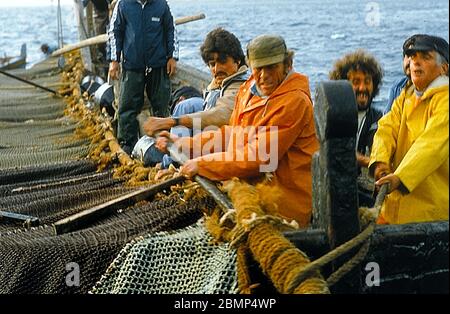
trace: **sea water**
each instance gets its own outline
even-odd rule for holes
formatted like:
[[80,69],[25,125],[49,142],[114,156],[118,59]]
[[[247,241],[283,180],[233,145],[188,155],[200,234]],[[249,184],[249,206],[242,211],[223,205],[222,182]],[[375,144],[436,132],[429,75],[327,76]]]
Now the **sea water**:
[[[447,0],[433,0],[427,1],[415,0],[379,1],[347,0],[210,0],[170,0],[169,4],[174,18],[203,13],[207,15],[205,19],[177,26],[180,49],[180,61],[191,65],[203,71],[208,72],[207,68],[200,57],[199,48],[207,33],[214,28],[220,26],[234,33],[240,40],[244,48],[253,37],[265,33],[279,34],[284,37],[289,48],[295,51],[294,65],[296,70],[309,76],[312,92],[319,82],[326,80],[334,62],[346,53],[362,48],[373,54],[383,67],[384,75],[380,92],[376,99],[381,105],[387,98],[389,88],[396,79],[402,76],[402,44],[408,36],[418,33],[425,33],[444,37],[448,42],[449,22],[449,4]],[[0,7],[0,54],[15,55],[19,54],[21,43],[27,43],[28,51],[27,61],[29,67],[44,57],[40,51],[40,44],[45,43],[56,46],[58,41],[56,1],[53,5],[42,7]],[[74,9],[71,5],[62,6],[63,26],[62,36],[65,43],[72,43],[78,41],[78,34]]]

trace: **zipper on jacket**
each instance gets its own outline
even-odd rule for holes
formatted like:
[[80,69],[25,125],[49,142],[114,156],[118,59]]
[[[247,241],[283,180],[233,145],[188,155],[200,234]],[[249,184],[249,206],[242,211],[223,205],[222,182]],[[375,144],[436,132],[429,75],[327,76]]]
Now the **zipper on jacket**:
[[148,1],[143,2],[139,0],[136,1],[139,2],[141,4],[142,8],[143,9],[147,3]]
[[[146,61],[147,61],[144,44],[144,36],[142,33],[141,40],[141,45],[144,51],[143,52],[144,56],[143,54],[144,59],[145,71],[144,75],[147,75],[147,66]],[[145,29],[144,22],[144,10],[145,6],[147,3],[147,1],[146,0],[143,4],[140,0],[139,2],[141,3],[141,23],[142,29]]]

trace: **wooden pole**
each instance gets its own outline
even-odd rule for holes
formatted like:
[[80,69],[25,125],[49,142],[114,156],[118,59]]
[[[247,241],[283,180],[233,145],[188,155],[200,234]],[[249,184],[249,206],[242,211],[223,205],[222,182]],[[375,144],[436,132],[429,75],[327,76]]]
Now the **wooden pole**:
[[53,226],[56,235],[74,231],[94,222],[99,218],[118,208],[129,206],[131,204],[147,199],[161,191],[181,182],[186,178],[180,176],[179,177],[175,177],[154,185],[136,190],[120,197],[96,206],[55,222]]
[[[78,42],[78,43],[67,45],[64,47],[55,51],[51,55],[51,57],[56,57],[68,52],[78,49],[93,45],[98,44],[106,43],[108,39],[108,34],[102,34],[97,36],[85,39]],[[175,20],[175,24],[178,25],[198,20],[205,18],[205,14],[201,13],[201,14],[190,16],[183,17]]]
[[175,25],[179,25],[194,21],[198,20],[203,19],[206,17],[204,13],[200,13],[200,14],[189,16],[182,17],[175,20]]
[[31,227],[31,226],[35,226],[39,225],[39,218],[33,216],[25,215],[17,213],[9,212],[0,210],[0,221],[5,220],[3,221],[17,222],[21,222]]
[[[78,27],[78,32],[79,40],[82,41],[88,39],[89,35],[87,29],[87,22],[86,17],[84,13],[84,8],[81,0],[74,0],[75,9]],[[84,66],[88,71],[93,71],[92,64],[93,66],[92,59],[90,49],[86,48],[81,50],[81,54]],[[52,54],[51,56],[59,56],[66,52],[68,52],[79,48],[83,48],[87,46],[77,47],[77,48],[65,51],[63,53],[56,55]],[[60,51],[71,45],[68,45],[55,51]]]
[[[86,17],[87,33],[89,38],[93,37],[95,34],[94,27],[93,6],[92,2],[90,1],[89,1],[86,7],[85,14],[86,12]],[[97,68],[95,60],[97,60],[97,50],[96,48],[95,50],[93,46],[90,46],[89,49],[92,65],[92,71],[96,73],[97,72]]]
[[53,90],[43,86],[30,81],[24,79],[9,73],[2,70],[0,70],[0,73],[11,78],[18,80],[22,82],[33,86],[44,90],[52,93],[56,95],[59,95],[59,93]]
[[[234,208],[233,204],[226,195],[221,192],[217,187],[215,183],[208,179],[199,175],[195,175],[193,178],[207,193],[211,195],[219,206],[223,211],[225,213]],[[169,139],[168,149],[172,158],[179,163],[184,164],[188,159]]]

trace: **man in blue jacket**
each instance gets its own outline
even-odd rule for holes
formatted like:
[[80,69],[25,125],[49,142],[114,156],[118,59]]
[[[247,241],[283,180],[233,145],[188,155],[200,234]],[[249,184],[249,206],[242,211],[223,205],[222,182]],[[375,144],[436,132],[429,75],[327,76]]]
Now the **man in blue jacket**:
[[121,87],[119,101],[117,138],[122,148],[126,153],[130,154],[139,136],[139,126],[136,117],[141,110],[144,102],[144,87],[149,98],[154,116],[165,117],[169,115],[169,105],[171,90],[170,76],[174,74],[176,69],[175,32],[173,18],[166,0],[119,0],[114,9],[108,31],[109,41],[109,75],[111,79],[119,79],[119,62],[121,62],[123,73],[121,79]]
[[410,57],[404,52],[406,48],[418,35],[414,35],[405,40],[403,47],[403,68],[404,76],[396,80],[389,90],[388,99],[386,106],[383,112],[383,115],[387,114],[391,109],[393,103],[395,99],[399,96],[401,92],[407,85],[408,89],[412,84],[411,80],[410,65]]

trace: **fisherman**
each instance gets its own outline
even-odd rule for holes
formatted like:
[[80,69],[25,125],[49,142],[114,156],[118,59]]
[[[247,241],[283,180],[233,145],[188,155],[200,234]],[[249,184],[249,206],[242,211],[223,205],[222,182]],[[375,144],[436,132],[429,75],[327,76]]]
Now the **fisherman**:
[[181,106],[179,104],[183,104],[185,100],[190,99],[196,101],[192,103],[187,107],[190,107],[189,111],[194,112],[201,111],[203,107],[203,98],[202,93],[193,86],[186,85],[181,87],[174,91],[172,95],[170,109],[172,115],[174,111],[180,110],[176,108]]
[[220,127],[228,123],[233,110],[235,98],[239,88],[249,76],[244,54],[240,42],[234,34],[222,28],[216,28],[208,33],[200,49],[202,59],[209,68],[211,73],[212,79],[205,92],[205,100],[194,97],[181,101],[174,106],[172,117],[163,118],[153,117],[148,118],[144,125],[144,129],[147,135],[143,137],[136,143],[132,156],[143,161],[145,166],[151,166],[160,162],[163,169],[167,168],[172,162],[164,145],[152,145],[156,143],[166,143],[164,139],[157,138],[155,139],[149,138],[158,131],[171,129],[171,132],[180,137],[185,136],[192,136],[194,127],[199,131],[204,128],[213,126]]
[[410,56],[410,67],[412,86],[402,92],[399,97],[395,99],[391,111],[379,121],[379,128],[375,135],[369,166],[370,171],[375,177],[377,189],[384,184],[389,184],[389,192],[384,201],[378,223],[397,224],[443,220],[448,220],[449,210],[449,83],[448,75],[449,46],[446,40],[439,37],[421,34],[416,36],[403,47],[405,55]]
[[[287,218],[296,220],[300,226],[305,227],[310,223],[312,204],[312,184],[311,167],[312,155],[319,147],[314,128],[313,109],[310,94],[308,77],[293,70],[293,51],[287,49],[284,38],[274,35],[262,35],[253,39],[247,46],[247,60],[253,74],[241,87],[236,97],[234,109],[229,122],[231,126],[223,126],[220,130],[204,132],[192,138],[175,138],[175,144],[186,151],[192,152],[192,158],[185,163],[181,169],[181,174],[190,177],[198,174],[213,180],[226,180],[236,177],[253,181],[267,176],[267,172],[274,172],[269,184],[278,187],[281,196],[275,202],[278,207],[279,214]],[[196,147],[212,153],[198,156],[199,151]]]
[[383,76],[383,71],[378,61],[370,54],[361,49],[354,52],[346,54],[344,57],[336,61],[332,70],[329,74],[330,79],[335,80],[348,80],[351,84],[355,94],[358,111],[358,130],[356,140],[356,156],[358,167],[358,185],[359,205],[364,206],[373,206],[374,202],[373,195],[374,185],[373,181],[368,174],[368,168],[370,152],[372,147],[373,137],[377,129],[377,122],[382,116],[382,112],[378,110],[372,105],[372,101],[379,91]]
[[[405,49],[403,49],[403,62],[402,66],[403,68],[404,76],[394,82],[389,91],[387,104],[384,110],[383,114],[387,114],[391,109],[393,103],[395,99],[399,96],[401,92],[405,87],[409,88],[412,83],[411,81],[410,66],[410,57],[404,53]],[[415,35],[410,37],[404,42],[403,47],[406,47],[410,41],[414,39]]]
[[185,102],[181,102],[175,109],[172,117],[164,118],[151,117],[145,122],[144,129],[147,135],[152,136],[155,132],[172,128],[172,132],[176,132],[177,136],[192,136],[192,130],[194,126],[194,121],[198,121],[198,128],[202,129],[209,126],[215,126],[220,127],[228,123],[233,110],[235,98],[239,88],[249,76],[245,60],[245,56],[240,43],[236,36],[223,28],[216,28],[208,33],[200,49],[201,55],[204,62],[208,67],[211,73],[212,79],[205,92],[205,96],[202,108],[195,113],[191,113],[193,100]]
[[[94,10],[95,36],[107,33],[107,28],[109,21],[109,6],[111,2],[110,0],[83,0],[82,3],[85,8],[89,2],[92,2]],[[106,72],[108,67],[106,59],[106,42],[98,45],[97,53],[95,55],[96,59],[95,61],[98,66],[98,72],[102,77]]]
[[43,54],[47,57],[49,57],[57,48],[52,46],[51,48],[47,43],[43,43],[45,44],[42,44],[40,48]]
[[177,54],[175,42],[175,31],[173,18],[166,0],[140,0],[136,1],[124,0],[118,2],[113,12],[108,33],[109,39],[109,53],[108,58],[110,62],[109,73],[111,79],[119,79],[119,62],[122,61],[123,75],[122,73],[120,96],[118,110],[118,125],[117,136],[120,146],[126,153],[130,154],[139,136],[139,125],[136,117],[143,107],[144,99],[144,89],[146,89],[154,115],[164,117],[169,115],[169,105],[171,90],[171,83],[169,77],[175,74],[176,68]]
[[91,2],[92,2],[94,10],[95,16],[94,14],[95,28],[96,35],[105,34],[107,31],[107,27],[109,20],[109,6],[111,2],[110,0],[83,0],[82,2],[84,7],[86,7],[90,1]]
[[[166,169],[174,162],[170,156],[167,147],[168,142],[166,137],[156,137],[156,138],[145,135],[140,138],[134,147],[131,156],[142,161],[145,167],[153,167],[160,163],[161,169]],[[171,107],[175,112],[180,105],[184,106],[184,111],[196,112],[197,111],[202,110],[203,104],[203,100],[201,92],[191,86],[183,86],[174,91],[172,96]]]

